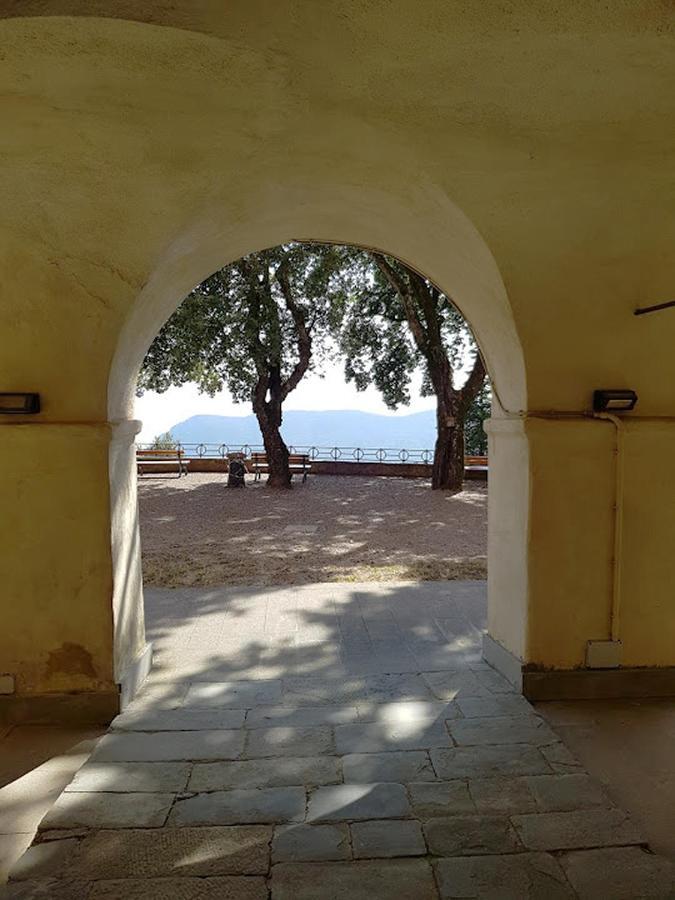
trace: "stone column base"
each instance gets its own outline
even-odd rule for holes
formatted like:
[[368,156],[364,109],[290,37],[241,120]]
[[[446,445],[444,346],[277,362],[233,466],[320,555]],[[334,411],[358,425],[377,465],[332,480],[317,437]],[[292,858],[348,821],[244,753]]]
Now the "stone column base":
[[120,696],[117,690],[101,692],[56,693],[25,695],[10,695],[0,696],[0,724],[87,725],[107,725],[120,712]]
[[675,667],[643,668],[550,670],[546,671],[528,669],[525,664],[487,634],[483,641],[483,656],[486,662],[495,668],[530,701],[596,699],[621,699],[675,696]]
[[153,648],[152,643],[147,643],[141,652],[131,664],[125,669],[120,678],[119,684],[120,692],[120,709],[124,709],[134,698],[148,675],[152,665],[152,656]]

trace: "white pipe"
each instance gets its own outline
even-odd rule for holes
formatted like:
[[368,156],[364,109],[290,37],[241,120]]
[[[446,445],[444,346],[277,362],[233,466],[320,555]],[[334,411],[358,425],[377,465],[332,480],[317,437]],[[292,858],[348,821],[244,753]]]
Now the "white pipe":
[[593,417],[608,421],[614,425],[616,432],[615,457],[614,531],[613,540],[612,583],[612,597],[610,619],[610,640],[615,641],[620,641],[621,587],[621,570],[623,527],[624,464],[624,423],[618,416],[608,413],[595,413]]

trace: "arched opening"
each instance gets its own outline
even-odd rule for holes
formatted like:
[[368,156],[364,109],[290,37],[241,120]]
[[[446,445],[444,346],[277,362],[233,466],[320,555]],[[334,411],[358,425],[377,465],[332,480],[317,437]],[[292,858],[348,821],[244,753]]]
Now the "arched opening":
[[[283,193],[253,205],[249,219],[227,226],[218,207],[209,211],[167,250],[141,294],[123,329],[111,370],[109,389],[109,418],[115,427],[110,457],[117,678],[131,695],[148,662],[144,639],[133,438],[138,428],[133,416],[134,391],[139,364],[156,333],[192,287],[217,268],[250,252],[295,239],[356,245],[383,252],[400,259],[434,283],[451,298],[472,327],[494,386],[495,406],[499,417],[511,416],[526,406],[524,365],[503,282],[487,246],[460,210],[450,202],[421,203],[416,216],[400,200],[374,192],[371,196],[347,187],[319,193],[294,187]],[[515,570],[509,554],[509,575],[515,583],[507,588],[498,563],[494,581],[501,597],[520,590],[525,572]],[[499,460],[494,468],[499,483]],[[288,208],[291,215],[279,215]]]

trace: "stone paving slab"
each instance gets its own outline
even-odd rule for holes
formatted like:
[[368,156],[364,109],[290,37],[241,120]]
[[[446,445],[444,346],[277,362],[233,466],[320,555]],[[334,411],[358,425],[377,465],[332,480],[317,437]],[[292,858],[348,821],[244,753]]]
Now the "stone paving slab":
[[[33,880],[11,883],[5,886],[0,885],[0,897],[4,900],[89,900],[94,884],[72,879],[41,878]],[[124,894],[117,897],[122,896],[128,896]]]
[[282,756],[319,755],[333,752],[333,732],[331,728],[326,726],[310,727],[300,727],[285,726],[279,727],[250,729],[247,733],[244,755],[247,758],[260,758]]
[[421,719],[432,719],[445,720],[459,718],[462,714],[457,704],[451,701],[447,702],[443,701],[410,700],[387,703],[364,702],[356,703],[360,722],[378,722],[398,725]]
[[272,831],[268,826],[231,826],[227,827],[192,827],[118,831],[104,830],[83,839],[71,873],[76,877],[84,879],[148,878],[202,876],[233,874],[247,875],[266,874],[269,864],[269,847]]
[[12,877],[16,880],[37,879],[47,877],[62,878],[66,875],[79,881],[124,878],[157,878],[170,875],[199,876],[230,874],[266,874],[269,864],[270,828],[257,826],[105,830],[91,833],[82,840],[71,839],[50,841],[33,845],[13,870]]
[[558,742],[541,748],[541,752],[555,773],[562,774],[569,774],[577,772],[584,772],[583,766],[563,743],[559,741]]
[[149,680],[144,683],[142,690],[125,709],[125,713],[138,713],[147,711],[152,713],[180,708],[183,703],[189,687],[189,682],[180,680],[174,676],[169,682],[154,683]]
[[299,824],[293,825],[278,826],[275,830],[272,846],[272,859],[273,863],[282,862],[324,861],[350,859],[351,855],[348,826],[343,824],[329,825],[312,825]]
[[260,680],[247,681],[203,682],[190,684],[183,703],[183,708],[208,708],[217,709],[248,708],[258,706],[267,706],[281,701],[281,682],[277,680],[264,681]]
[[525,715],[464,719],[448,722],[448,730],[458,746],[489,746],[499,744],[528,744],[539,746],[555,743],[558,739],[548,724],[539,717],[531,714]]
[[491,693],[487,687],[479,681],[476,672],[465,670],[426,672],[422,673],[423,679],[428,685],[433,695],[440,700],[450,701],[465,697],[492,697]]
[[559,859],[570,883],[577,893],[579,900],[597,900],[603,896],[613,900],[647,900],[672,900],[675,895],[675,867],[671,862],[638,847],[616,848],[579,851],[562,854]]
[[342,758],[342,769],[345,783],[393,782],[404,783],[414,781],[438,781],[426,751],[392,751],[384,753],[349,754]]
[[188,784],[188,790],[198,792],[213,791],[229,789],[247,789],[301,785],[314,786],[341,782],[339,758],[332,756],[319,757],[282,757],[225,762],[195,763]]
[[525,847],[535,850],[558,850],[636,844],[643,840],[637,828],[624,811],[617,809],[589,809],[573,812],[555,812],[513,816],[512,821]]
[[[531,789],[527,778],[502,778],[469,779],[468,789],[479,813],[509,815],[513,814],[537,812],[539,808],[534,794]],[[536,777],[547,778],[552,776],[534,776]]]
[[372,900],[382,898],[388,900],[437,900],[437,893],[431,867],[426,860],[385,860],[329,863],[286,863],[273,866],[271,881],[271,900],[347,900]]
[[130,879],[96,882],[86,900],[164,900],[267,900],[268,892],[265,879],[257,876],[223,876],[208,878],[170,878],[148,879]]
[[139,731],[178,731],[235,729],[243,726],[246,715],[246,709],[180,709],[158,710],[145,709],[132,711],[127,710],[115,718],[109,727],[114,730]]
[[186,787],[191,768],[191,763],[179,762],[158,763],[122,762],[94,762],[86,762],[79,770],[65,790],[69,792],[174,792],[183,791]]
[[593,807],[610,807],[614,805],[599,782],[595,779],[585,774],[554,774],[556,775],[528,776],[525,780],[536,801],[538,809],[542,811],[570,811]]
[[[474,898],[478,900],[547,900],[574,900],[575,896],[557,862],[552,856],[542,853],[522,853],[504,856],[459,857],[439,860],[434,864],[441,898],[447,900],[458,898]],[[616,900],[615,896],[601,892],[593,896],[593,900]]]
[[209,793],[201,793],[191,797],[178,799],[169,816],[168,824],[172,826],[199,825],[219,825],[257,823],[277,823],[301,821],[305,814],[306,793],[304,787],[279,787],[251,790],[220,791]]
[[404,785],[392,783],[373,783],[371,784],[354,784],[319,787],[310,796],[307,814],[307,821],[330,821],[389,818],[406,816],[410,814],[410,808]]
[[551,774],[551,768],[538,748],[526,745],[510,744],[493,746],[461,747],[449,749],[431,749],[430,754],[435,771],[440,779],[494,777],[514,775],[528,775]]
[[305,705],[314,706],[335,703],[349,705],[367,701],[381,703],[411,700],[431,700],[435,699],[429,687],[419,674],[377,674],[368,676],[333,679],[317,676],[302,676],[283,679],[283,705]]
[[237,730],[191,731],[163,732],[159,735],[143,732],[111,732],[100,739],[90,759],[97,762],[110,761],[170,761],[234,759],[240,756],[243,750],[245,733],[242,729]]
[[373,753],[397,750],[423,750],[435,747],[450,747],[452,743],[444,721],[434,718],[421,718],[398,724],[386,722],[344,725],[335,727],[335,743],[337,752],[341,754],[360,753]]
[[12,881],[21,881],[45,878],[62,878],[69,874],[74,860],[79,853],[80,841],[74,838],[64,838],[66,839],[33,844],[12,868],[11,877]]
[[424,669],[440,670],[446,668],[457,669],[478,662],[482,659],[482,646],[480,641],[476,641],[472,646],[457,648],[454,641],[446,644],[434,647],[424,647],[407,642],[408,646],[414,654],[417,664],[417,671]]
[[476,809],[467,785],[463,780],[445,782],[413,783],[408,785],[409,792],[415,815],[423,819],[442,816],[469,814],[474,814]]
[[433,818],[424,823],[424,832],[429,851],[438,856],[458,856],[488,854],[501,854],[514,853],[522,850],[522,846],[508,818],[504,816],[484,815]]
[[342,652],[341,659],[349,675],[365,675],[390,674],[394,673],[401,674],[407,673],[412,674],[419,672],[420,668],[419,662],[413,654],[408,652],[399,645],[397,649],[387,652],[377,652],[377,645],[371,644],[358,652]]
[[426,847],[420,823],[414,820],[384,820],[382,821],[370,821],[355,823],[350,826],[354,858],[401,857],[426,855]]
[[490,666],[477,666],[474,670],[479,682],[493,694],[514,694],[518,693],[512,683]]
[[459,697],[456,702],[464,717],[469,718],[482,718],[494,716],[529,715],[533,714],[533,708],[523,696],[516,694],[498,694],[500,695],[477,697]]
[[272,707],[260,707],[249,710],[247,714],[245,723],[247,728],[255,728],[279,726],[298,727],[345,724],[360,721],[359,711],[356,706],[330,706],[290,708],[279,706]]
[[174,793],[99,793],[63,792],[40,823],[39,829],[84,827],[93,828],[159,827],[164,824],[174,799]]

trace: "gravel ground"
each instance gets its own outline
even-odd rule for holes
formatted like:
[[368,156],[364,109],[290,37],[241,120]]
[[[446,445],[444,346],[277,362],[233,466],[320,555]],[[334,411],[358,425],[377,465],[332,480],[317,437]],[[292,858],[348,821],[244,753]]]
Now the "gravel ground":
[[207,585],[262,585],[341,581],[485,579],[487,568],[487,488],[483,483],[468,482],[462,492],[454,495],[431,491],[429,481],[384,477],[354,477],[310,476],[305,485],[296,479],[292,491],[277,492],[249,479],[245,489],[227,489],[225,474],[192,473],[186,478],[159,476],[138,478],[144,578],[146,584],[162,586]]

